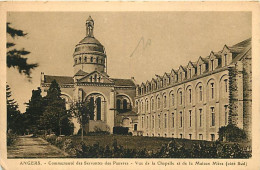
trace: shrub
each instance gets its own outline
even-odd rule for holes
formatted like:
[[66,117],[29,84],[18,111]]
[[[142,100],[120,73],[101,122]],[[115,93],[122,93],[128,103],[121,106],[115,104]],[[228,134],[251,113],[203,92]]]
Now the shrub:
[[126,135],[128,134],[128,128],[126,127],[116,126],[118,127],[113,127],[113,134],[117,134]]
[[46,138],[47,141],[52,144],[55,145],[57,136],[53,134],[49,135],[47,135]]
[[12,145],[15,141],[16,139],[16,135],[12,133],[7,133],[7,146],[8,146]]
[[218,135],[219,133],[219,141],[232,142],[241,142],[246,139],[246,135],[245,131],[241,129],[234,125],[230,124],[226,126],[222,126],[219,130]]

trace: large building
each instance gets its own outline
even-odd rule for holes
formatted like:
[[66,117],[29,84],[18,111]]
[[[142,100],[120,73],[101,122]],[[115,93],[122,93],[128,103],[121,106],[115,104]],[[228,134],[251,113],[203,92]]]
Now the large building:
[[[119,126],[128,127],[130,131],[135,135],[182,138],[202,140],[216,140],[218,137],[218,131],[220,127],[232,123],[243,129],[247,132],[249,138],[251,138],[251,128],[252,80],[251,57],[251,39],[246,40],[235,45],[231,46],[224,45],[223,49],[218,52],[211,52],[209,56],[205,57],[199,57],[196,62],[190,62],[185,66],[181,66],[177,69],[172,69],[170,73],[166,73],[161,76],[158,75],[150,81],[137,85],[133,78],[129,79],[120,79],[110,78],[107,72],[107,58],[104,47],[94,36],[94,22],[90,16],[86,22],[86,37],[77,44],[73,55],[74,61],[74,77],[44,75],[42,72],[41,85],[42,91],[46,92],[54,78],[59,83],[62,93],[62,97],[67,101],[67,108],[74,101],[90,102],[95,108],[90,117],[90,121],[85,130],[87,132],[95,131],[97,129],[112,131],[114,126]],[[80,127],[74,118],[75,133],[77,133]]]
[[[137,121],[138,119],[136,113],[132,111],[134,101],[136,84],[134,78],[126,79],[117,79],[109,77],[107,73],[107,58],[104,46],[95,38],[93,33],[94,29],[94,22],[90,16],[86,22],[86,37],[81,40],[76,46],[73,56],[74,60],[74,77],[66,76],[57,76],[45,75],[42,72],[41,79],[41,87],[43,92],[47,92],[51,82],[55,79],[58,83],[60,85],[62,96],[66,101],[68,109],[71,103],[75,101],[87,102],[88,101],[94,106],[94,111],[90,116],[90,120],[85,130],[87,132],[98,130],[108,131],[112,132],[114,126],[121,126],[128,127],[132,132],[137,126]],[[75,118],[73,121],[75,128],[74,133],[76,134],[80,127]]]
[[232,123],[245,130],[250,140],[251,136],[251,121],[252,113],[251,109],[252,101],[252,88],[251,47],[251,38],[232,46],[225,45],[221,51],[215,52],[212,51],[206,58],[200,57],[194,62],[190,62],[185,66],[181,66],[177,69],[172,69],[170,73],[166,73],[162,76],[156,75],[156,77],[150,81],[147,81],[136,88],[136,97],[135,101],[138,112],[139,121],[138,128],[144,136],[149,136],[182,138],[200,140],[210,140],[215,141],[218,137],[218,131],[220,127],[228,125],[228,123]]

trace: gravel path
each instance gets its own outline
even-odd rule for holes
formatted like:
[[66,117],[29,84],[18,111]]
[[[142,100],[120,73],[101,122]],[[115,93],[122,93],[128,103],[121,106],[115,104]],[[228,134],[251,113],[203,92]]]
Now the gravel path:
[[46,141],[40,138],[35,137],[37,138],[21,136],[19,137],[18,137],[13,146],[8,146],[7,151],[8,152],[7,155],[8,158],[61,158],[68,157],[68,154],[64,152],[58,148],[52,145]]

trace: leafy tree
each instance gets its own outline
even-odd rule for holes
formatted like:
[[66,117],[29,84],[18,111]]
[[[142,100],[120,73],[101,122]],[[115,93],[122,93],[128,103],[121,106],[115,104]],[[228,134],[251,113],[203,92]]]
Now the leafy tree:
[[71,105],[69,112],[72,113],[70,114],[77,118],[77,120],[81,127],[81,140],[83,141],[84,132],[85,126],[88,122],[92,113],[94,112],[94,110],[93,103],[92,105],[89,101],[85,102],[77,101]]
[[13,99],[12,98],[12,94],[10,86],[7,83],[6,88],[6,94],[7,112],[7,130],[10,130],[15,133],[22,133],[23,126],[22,124],[22,120],[23,118],[19,110],[18,111],[18,106],[17,102]]
[[49,89],[48,89],[46,97],[44,97],[45,103],[46,101],[46,106],[42,116],[41,115],[40,123],[42,127],[46,130],[49,130],[53,132],[57,135],[59,134],[70,135],[73,131],[73,125],[70,120],[71,116],[66,110],[65,106],[65,102],[66,101],[61,98],[61,91],[59,86],[55,79],[53,80],[51,84]]
[[[18,69],[19,73],[26,75],[28,78],[32,78],[30,77],[31,73],[31,70],[37,67],[38,65],[37,63],[33,63],[31,64],[27,63],[27,58],[23,56],[25,56],[31,53],[30,52],[25,50],[24,48],[19,50],[18,50],[14,48],[10,49],[10,48],[15,46],[16,44],[12,42],[7,42],[6,47],[8,48],[7,53],[7,67],[10,68],[12,67]],[[7,23],[7,28],[6,26],[7,34],[10,35],[13,39],[16,37],[24,37],[28,34],[26,32],[25,34],[22,30],[18,30],[14,28],[10,27],[10,23]]]
[[40,90],[39,86],[37,90],[32,90],[32,96],[30,100],[27,104],[26,112],[24,114],[25,121],[24,122],[27,129],[30,129],[30,131],[34,131],[34,133],[40,128],[39,125],[41,116],[43,115],[44,107],[45,103],[44,105],[43,97],[41,95],[41,88]]
[[219,141],[235,142],[239,142],[245,140],[247,137],[245,131],[232,124],[228,124],[227,126],[223,126],[220,128],[219,129],[219,133],[218,131],[219,137]]

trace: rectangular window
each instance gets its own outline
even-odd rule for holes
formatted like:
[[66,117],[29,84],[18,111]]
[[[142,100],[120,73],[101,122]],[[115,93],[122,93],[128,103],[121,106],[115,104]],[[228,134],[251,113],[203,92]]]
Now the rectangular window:
[[192,134],[189,134],[189,138],[191,141],[192,137]]
[[164,108],[166,108],[167,104],[167,99],[165,95],[164,97]]
[[211,68],[213,72],[214,66],[214,60],[211,60]]
[[224,80],[225,86],[225,92],[229,91],[228,90],[227,79]]
[[153,115],[152,118],[152,129],[154,129],[154,123],[155,125],[154,117]]
[[189,127],[193,126],[192,125],[192,110],[189,110]]
[[174,128],[174,113],[172,113],[172,128]]
[[141,123],[142,127],[143,129],[144,121],[144,117],[142,117],[142,125]]
[[182,105],[182,92],[180,92],[180,105]]
[[147,118],[146,123],[146,127],[148,130],[149,122],[149,117],[147,115],[146,119]]
[[215,112],[214,107],[211,107],[211,126],[215,126]]
[[213,100],[214,98],[214,83],[211,83],[211,96]]
[[192,78],[192,74],[190,73],[192,73],[190,68],[189,70],[189,77]]
[[174,106],[174,94],[172,94],[172,106]]
[[164,123],[166,129],[167,127],[167,114],[165,114],[165,118]]
[[228,105],[226,105],[224,106],[225,114],[225,125],[229,124],[228,123]]
[[227,54],[224,54],[224,55],[225,67],[227,64]]
[[183,135],[181,133],[180,136],[181,140],[183,137]]
[[203,135],[201,134],[199,134],[199,140],[203,140]]
[[200,96],[199,100],[202,101],[202,86],[199,86],[199,96]]
[[211,141],[215,141],[215,134],[211,134]]
[[202,109],[199,109],[199,126],[202,127]]
[[182,71],[180,74],[180,81],[182,81]]
[[158,115],[158,128],[160,128],[161,120],[160,119],[160,115]]
[[199,73],[202,74],[202,67],[203,66],[199,65]]
[[180,126],[182,129],[183,123],[182,112],[180,112]]
[[192,99],[192,93],[190,88],[189,90],[189,103],[191,103]]

